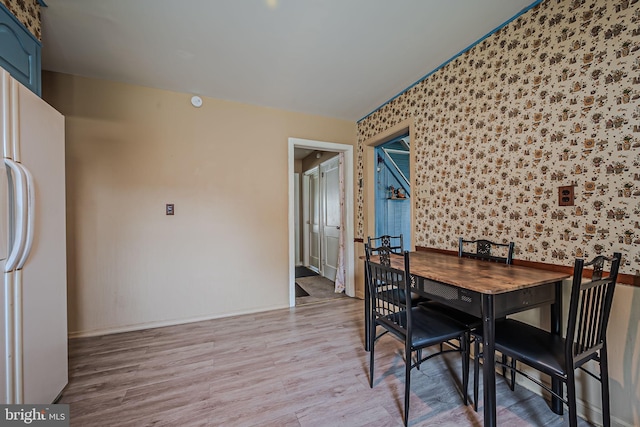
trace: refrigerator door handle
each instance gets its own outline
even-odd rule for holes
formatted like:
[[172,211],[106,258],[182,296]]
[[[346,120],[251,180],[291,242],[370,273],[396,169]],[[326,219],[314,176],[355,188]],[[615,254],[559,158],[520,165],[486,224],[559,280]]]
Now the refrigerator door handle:
[[13,160],[5,158],[4,161],[12,172],[14,177],[14,199],[16,208],[14,211],[14,234],[13,241],[11,245],[11,250],[7,258],[5,265],[5,272],[9,272],[14,270],[23,252],[26,241],[26,224],[27,220],[26,215],[25,202],[27,198],[27,184],[25,175],[22,168]]
[[17,164],[22,170],[25,178],[26,186],[26,222],[24,223],[26,230],[26,235],[24,240],[25,244],[21,255],[16,267],[17,270],[22,269],[28,258],[31,251],[34,235],[34,224],[35,202],[35,189],[33,177],[30,171],[23,164]]
[[15,392],[16,379],[15,364],[14,320],[15,320],[13,307],[14,303],[14,274],[4,274],[4,288],[5,292],[4,309],[4,332],[5,362],[4,360],[6,378],[5,383],[5,394],[6,402],[1,403],[14,404],[16,399]]

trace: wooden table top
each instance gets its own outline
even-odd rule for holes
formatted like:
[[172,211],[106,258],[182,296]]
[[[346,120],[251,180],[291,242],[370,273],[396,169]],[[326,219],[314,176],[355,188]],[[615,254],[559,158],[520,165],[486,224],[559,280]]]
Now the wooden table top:
[[[520,266],[508,265],[482,260],[466,258],[434,252],[420,252],[410,252],[410,268],[412,274],[425,278],[485,294],[499,294],[535,286],[557,282],[569,278],[569,274]],[[391,266],[397,269],[404,269],[403,256],[391,256]]]

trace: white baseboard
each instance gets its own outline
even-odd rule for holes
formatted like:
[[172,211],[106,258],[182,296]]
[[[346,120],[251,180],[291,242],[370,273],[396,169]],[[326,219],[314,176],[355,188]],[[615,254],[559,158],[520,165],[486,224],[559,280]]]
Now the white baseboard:
[[202,316],[182,319],[177,319],[158,321],[129,325],[94,330],[69,332],[68,339],[91,337],[149,329],[168,326],[172,326],[203,321],[230,317],[247,314],[251,314],[280,309],[290,308],[288,304],[253,310],[240,311],[222,314]]

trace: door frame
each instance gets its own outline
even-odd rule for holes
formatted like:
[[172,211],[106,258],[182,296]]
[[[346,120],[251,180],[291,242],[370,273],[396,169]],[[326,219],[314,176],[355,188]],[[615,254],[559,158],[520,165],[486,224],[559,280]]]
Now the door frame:
[[345,270],[345,294],[351,297],[355,297],[355,283],[354,260],[355,256],[354,233],[354,196],[353,179],[354,173],[353,146],[345,144],[296,138],[288,138],[288,184],[289,204],[288,213],[289,235],[289,297],[290,307],[295,307],[295,232],[294,213],[295,209],[294,190],[294,148],[302,148],[340,153],[344,153],[344,160],[343,164],[344,172],[345,216],[344,220],[345,226],[344,256]]

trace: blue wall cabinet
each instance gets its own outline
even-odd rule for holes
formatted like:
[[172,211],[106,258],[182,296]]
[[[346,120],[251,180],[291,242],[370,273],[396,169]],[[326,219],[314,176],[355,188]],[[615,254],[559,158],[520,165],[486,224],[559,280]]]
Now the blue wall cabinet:
[[27,87],[39,96],[41,96],[41,42],[17,20],[14,15],[10,13],[4,5],[0,4],[0,66],[10,73],[14,78]]

